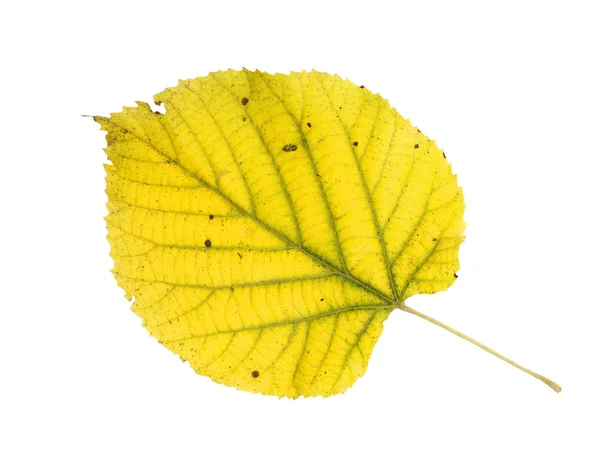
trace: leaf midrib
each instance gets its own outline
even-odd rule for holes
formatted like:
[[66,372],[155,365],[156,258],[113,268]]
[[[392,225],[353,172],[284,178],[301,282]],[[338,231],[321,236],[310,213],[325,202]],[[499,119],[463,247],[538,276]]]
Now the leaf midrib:
[[[105,117],[97,117],[100,119],[106,121],[130,134],[148,146],[156,152],[179,167],[184,173],[194,180],[201,186],[212,191],[217,194],[224,200],[237,210],[250,218],[266,230],[284,242],[289,246],[302,252],[320,264],[325,266],[331,270],[336,274],[345,278],[361,288],[375,295],[390,305],[395,305],[397,304],[393,299],[364,283],[349,273],[344,272],[340,270],[332,264],[321,258],[311,251],[294,243],[285,236],[263,221],[245,209],[230,198],[186,168],[179,160],[175,160],[156,147],[149,141],[144,139],[133,132],[129,129]],[[169,133],[157,114],[151,113],[167,133]],[[170,99],[167,103],[171,104]]]

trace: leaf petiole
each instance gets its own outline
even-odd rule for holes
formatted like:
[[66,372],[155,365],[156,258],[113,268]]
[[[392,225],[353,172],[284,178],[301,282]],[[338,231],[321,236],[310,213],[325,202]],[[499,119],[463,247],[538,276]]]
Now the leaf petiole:
[[541,381],[558,393],[562,390],[561,386],[549,379],[537,373],[532,371],[509,359],[499,353],[468,336],[431,317],[417,311],[403,303],[398,307],[402,310],[406,312],[417,316],[436,325],[473,344],[504,361]]

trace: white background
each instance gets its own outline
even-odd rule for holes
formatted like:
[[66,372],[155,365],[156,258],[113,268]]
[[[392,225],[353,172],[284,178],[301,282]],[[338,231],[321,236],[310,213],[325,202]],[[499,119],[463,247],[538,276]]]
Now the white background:
[[[598,203],[600,96],[598,15],[592,2],[403,2],[251,1],[238,3],[217,0],[192,2],[62,1],[6,2],[0,9],[2,111],[0,115],[0,273],[0,465],[296,465],[600,465],[599,258]],[[367,372],[346,394],[327,399],[282,400],[229,389],[198,375],[147,334],[113,279],[105,234],[104,135],[86,114],[107,115],[187,78],[241,66],[277,73],[313,68],[338,74],[381,94],[445,150],[465,191],[467,238],[462,248],[460,278],[447,292],[409,299],[410,305],[465,332],[565,386],[559,396],[538,381],[435,326],[398,310],[389,317]]]

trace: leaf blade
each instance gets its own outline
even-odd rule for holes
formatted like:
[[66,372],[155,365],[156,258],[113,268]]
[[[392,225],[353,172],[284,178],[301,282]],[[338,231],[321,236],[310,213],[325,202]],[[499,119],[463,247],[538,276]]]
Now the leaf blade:
[[191,363],[193,369],[218,381],[244,390],[282,396],[326,396],[345,391],[366,369],[369,357],[389,312],[411,294],[443,290],[452,283],[458,266],[457,253],[462,237],[462,193],[441,151],[378,96],[335,76],[314,72],[272,76],[265,73],[231,70],[187,81],[156,95],[155,101],[165,103],[166,114],[156,114],[143,102],[109,118],[95,118],[108,133],[107,193],[109,197],[107,222],[116,278],[128,297],[137,297],[132,309],[144,319],[144,324],[161,343]]

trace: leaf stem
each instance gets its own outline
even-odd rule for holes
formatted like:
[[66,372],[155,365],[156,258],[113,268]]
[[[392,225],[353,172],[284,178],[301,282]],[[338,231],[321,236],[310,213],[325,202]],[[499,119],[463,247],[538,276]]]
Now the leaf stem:
[[421,313],[403,303],[398,307],[402,310],[406,312],[417,316],[436,325],[473,344],[504,361],[541,381],[558,393],[562,390],[561,386],[549,379],[537,373],[532,371],[509,359],[499,353],[468,336],[431,317]]

